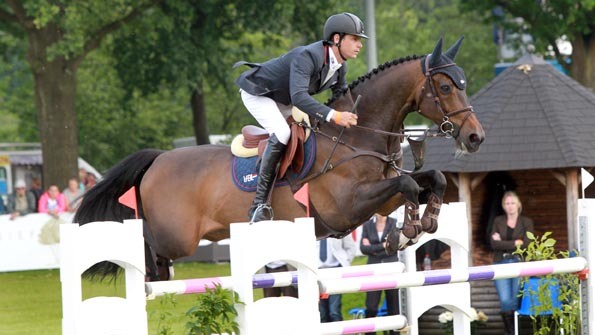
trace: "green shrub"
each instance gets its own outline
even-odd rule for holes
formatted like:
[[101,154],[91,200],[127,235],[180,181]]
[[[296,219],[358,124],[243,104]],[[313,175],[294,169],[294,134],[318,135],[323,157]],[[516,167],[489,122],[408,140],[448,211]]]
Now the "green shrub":
[[[533,291],[521,291],[520,295],[528,294],[530,299],[537,302],[536,306],[532,309],[533,335],[548,335],[553,333],[558,334],[562,329],[564,334],[577,334],[580,327],[580,284],[578,276],[573,273],[565,273],[563,274],[552,274],[540,277],[537,292]],[[556,240],[549,237],[552,233],[547,231],[543,236],[539,237],[530,232],[526,232],[530,242],[525,249],[517,247],[515,253],[519,255],[526,261],[533,261],[550,260],[568,258],[571,254],[567,251],[556,252],[555,249]],[[550,291],[550,285],[559,285],[559,291],[558,298],[560,305],[553,301]],[[552,315],[538,315],[551,310]],[[521,278],[521,284],[524,285],[528,278]]]
[[188,331],[187,335],[202,335],[221,334],[225,333],[232,334],[232,333],[239,334],[239,326],[235,319],[238,314],[233,303],[241,303],[236,292],[230,290],[222,289],[219,284],[213,289],[206,288],[206,293],[197,295],[197,305],[189,309],[186,314],[191,320],[185,324]]

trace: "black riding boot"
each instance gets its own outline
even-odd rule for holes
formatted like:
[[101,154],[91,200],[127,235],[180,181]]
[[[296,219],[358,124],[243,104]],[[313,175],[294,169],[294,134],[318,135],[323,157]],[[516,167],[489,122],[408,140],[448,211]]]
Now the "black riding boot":
[[515,334],[514,327],[514,311],[506,311],[501,313],[504,325],[505,331],[504,335],[513,335]]
[[276,176],[278,168],[278,165],[285,150],[286,146],[278,140],[275,134],[272,134],[269,139],[261,160],[257,184],[256,194],[249,211],[249,216],[250,222],[255,222],[273,219],[273,212],[268,200],[269,194]]

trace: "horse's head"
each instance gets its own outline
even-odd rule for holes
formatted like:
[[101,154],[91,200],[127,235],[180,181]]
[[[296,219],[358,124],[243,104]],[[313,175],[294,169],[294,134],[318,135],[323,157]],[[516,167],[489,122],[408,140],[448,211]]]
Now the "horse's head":
[[482,126],[476,117],[466,95],[466,80],[463,70],[453,62],[464,37],[460,37],[456,43],[443,54],[441,37],[431,54],[421,59],[423,71],[425,75],[425,81],[420,84],[417,104],[421,114],[430,119],[438,125],[441,131],[454,138],[458,148],[464,153],[477,151],[485,136]]

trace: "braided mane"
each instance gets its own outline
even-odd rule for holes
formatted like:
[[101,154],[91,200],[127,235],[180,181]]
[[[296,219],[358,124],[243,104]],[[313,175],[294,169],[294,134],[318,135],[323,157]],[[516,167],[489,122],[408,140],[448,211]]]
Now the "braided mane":
[[339,91],[336,91],[333,95],[325,104],[329,105],[346,94],[349,89],[353,89],[358,85],[369,79],[373,76],[393,66],[406,62],[422,58],[423,56],[414,55],[392,60],[380,65],[366,74],[358,78],[348,85],[348,88],[343,89]]

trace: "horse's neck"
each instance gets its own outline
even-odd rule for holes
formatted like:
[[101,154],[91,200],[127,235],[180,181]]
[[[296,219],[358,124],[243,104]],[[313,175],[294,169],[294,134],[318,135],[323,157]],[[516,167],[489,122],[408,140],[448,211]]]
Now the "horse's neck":
[[[410,105],[415,101],[413,99],[421,73],[416,71],[414,67],[416,62],[413,61],[396,65],[377,74],[367,79],[354,88],[352,91],[353,96],[361,95],[367,98],[358,108],[360,112],[358,123],[362,126],[390,132],[396,132],[400,131],[405,118],[409,112],[411,112],[414,106]],[[412,74],[418,74],[415,78]]]
[[[364,79],[359,79],[358,83],[344,96],[333,102],[331,106],[336,110],[345,111],[350,110],[358,95],[362,96],[361,102],[357,107],[359,126],[375,130],[396,133],[400,132],[406,115],[414,108],[413,104],[417,98],[415,92],[424,77],[419,66],[419,60],[415,59],[387,67]],[[388,141],[386,136],[373,134],[368,130],[352,131],[353,141],[364,142],[375,148],[383,147],[392,150],[398,150],[400,138],[389,136]],[[361,141],[360,136],[364,136],[365,140]]]

